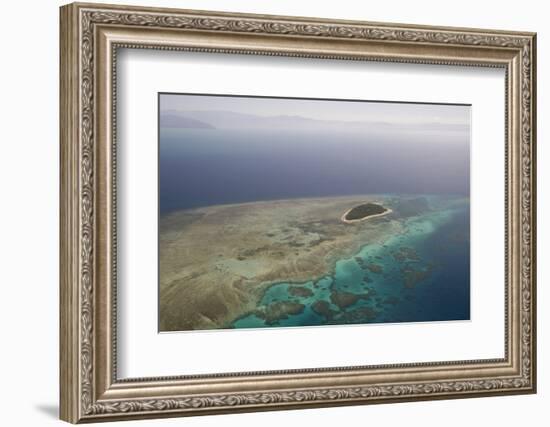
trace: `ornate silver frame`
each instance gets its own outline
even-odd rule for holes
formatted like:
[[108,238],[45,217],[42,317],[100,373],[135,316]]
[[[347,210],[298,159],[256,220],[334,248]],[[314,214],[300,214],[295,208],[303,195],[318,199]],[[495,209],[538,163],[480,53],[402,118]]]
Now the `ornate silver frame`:
[[[535,34],[531,33],[360,22],[91,4],[73,4],[61,7],[60,134],[61,138],[60,351],[61,419],[74,423],[82,422],[296,408],[527,393],[536,391],[535,286],[536,275],[535,90]],[[115,154],[116,52],[119,47],[325,58],[500,67],[506,70],[506,191],[506,338],[504,359],[263,372],[184,377],[119,380],[116,374],[116,257]]]

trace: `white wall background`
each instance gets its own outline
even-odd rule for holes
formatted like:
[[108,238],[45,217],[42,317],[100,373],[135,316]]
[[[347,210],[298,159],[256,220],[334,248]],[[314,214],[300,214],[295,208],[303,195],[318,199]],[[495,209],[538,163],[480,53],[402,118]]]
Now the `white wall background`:
[[[0,352],[0,399],[2,403],[1,424],[35,426],[61,425],[57,418],[58,386],[58,89],[58,8],[62,3],[56,0],[12,2],[3,4],[0,28],[2,44],[2,65],[0,69],[0,201],[0,325],[2,348]],[[550,193],[546,190],[550,177],[550,151],[545,144],[550,132],[544,121],[539,119],[538,140],[539,238],[539,323],[539,394],[534,395],[292,411],[273,412],[152,421],[128,422],[125,426],[169,425],[208,426],[237,424],[243,426],[307,425],[328,426],[349,423],[364,425],[397,425],[404,422],[411,426],[517,425],[546,426],[550,399],[550,379],[548,365],[550,350],[550,337],[545,336],[550,320],[550,293],[545,286],[550,278],[550,268],[545,259],[550,256],[549,222],[544,219],[550,217]],[[550,35],[544,3],[536,0],[483,2],[470,0],[452,3],[426,0],[408,1],[360,2],[352,0],[327,1],[285,0],[258,1],[246,0],[175,0],[149,1],[133,0],[132,4],[347,19],[538,31],[538,118],[550,116],[550,93],[545,76],[550,75]]]

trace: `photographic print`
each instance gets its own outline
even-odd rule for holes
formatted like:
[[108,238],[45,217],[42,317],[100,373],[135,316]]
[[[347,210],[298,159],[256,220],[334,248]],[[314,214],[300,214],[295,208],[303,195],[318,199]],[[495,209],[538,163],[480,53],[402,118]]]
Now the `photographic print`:
[[159,93],[159,332],[177,331],[467,320],[470,316],[470,105],[200,94]]

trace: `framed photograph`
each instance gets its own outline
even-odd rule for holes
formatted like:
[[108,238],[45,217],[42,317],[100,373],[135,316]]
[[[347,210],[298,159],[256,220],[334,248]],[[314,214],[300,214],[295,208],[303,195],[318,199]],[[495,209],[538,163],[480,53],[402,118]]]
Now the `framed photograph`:
[[536,392],[536,309],[535,34],[529,33],[88,4],[73,4],[61,7],[61,213],[60,354],[61,418],[72,423],[221,413],[529,393]]

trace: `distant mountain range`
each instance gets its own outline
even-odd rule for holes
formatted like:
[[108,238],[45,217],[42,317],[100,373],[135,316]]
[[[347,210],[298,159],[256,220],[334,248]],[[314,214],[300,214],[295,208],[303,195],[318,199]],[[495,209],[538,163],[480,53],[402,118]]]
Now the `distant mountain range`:
[[162,128],[192,128],[211,129],[216,128],[210,124],[188,117],[183,116],[178,114],[161,114],[160,120]]
[[283,129],[328,131],[333,130],[364,131],[371,131],[430,132],[468,132],[470,127],[466,124],[454,123],[445,123],[434,121],[428,121],[420,123],[408,123],[400,124],[369,120],[359,121],[319,120],[296,115],[285,115],[267,116],[239,113],[224,110],[198,111],[189,111],[167,110],[160,114],[160,122],[161,128],[228,129]]

